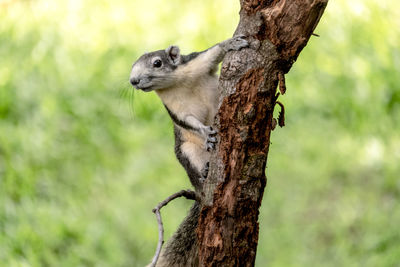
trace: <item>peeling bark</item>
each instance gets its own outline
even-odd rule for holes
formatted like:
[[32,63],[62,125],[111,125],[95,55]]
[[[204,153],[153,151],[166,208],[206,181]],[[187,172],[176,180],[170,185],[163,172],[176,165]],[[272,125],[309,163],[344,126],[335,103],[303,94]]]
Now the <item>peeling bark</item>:
[[[240,22],[235,33],[249,36],[250,48],[228,54],[223,63],[220,80],[220,89],[222,93],[221,104],[216,120],[216,125],[219,130],[219,144],[210,162],[210,173],[203,190],[200,216],[197,231],[199,250],[199,266],[254,266],[258,239],[258,216],[266,181],[265,170],[270,140],[270,134],[274,126],[273,112],[277,96],[276,91],[279,80],[283,94],[286,89],[283,75],[288,72],[312,34],[327,4],[327,0],[241,0]],[[279,122],[280,127],[284,125],[283,112]]]

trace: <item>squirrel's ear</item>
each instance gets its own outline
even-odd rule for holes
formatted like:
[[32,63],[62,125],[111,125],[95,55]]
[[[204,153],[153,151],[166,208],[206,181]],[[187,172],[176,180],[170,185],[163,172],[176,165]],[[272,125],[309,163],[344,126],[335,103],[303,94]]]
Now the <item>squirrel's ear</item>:
[[166,50],[167,57],[170,62],[174,65],[176,65],[180,64],[181,60],[180,50],[178,46],[169,46]]

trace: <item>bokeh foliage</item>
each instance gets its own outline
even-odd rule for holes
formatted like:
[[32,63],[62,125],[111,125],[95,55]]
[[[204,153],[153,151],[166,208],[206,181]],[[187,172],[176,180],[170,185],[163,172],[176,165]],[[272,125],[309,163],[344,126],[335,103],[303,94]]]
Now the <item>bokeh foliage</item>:
[[[142,266],[149,262],[157,243],[157,225],[151,209],[166,196],[190,185],[173,154],[172,122],[154,93],[133,92],[128,83],[131,63],[142,53],[176,44],[180,45],[184,53],[202,50],[232,35],[238,21],[239,1],[213,0],[130,1],[2,0],[0,7],[0,266]],[[400,4],[395,0],[380,1],[374,0],[331,0],[316,32],[322,37],[312,37],[287,78],[288,93],[281,98],[287,109],[286,127],[273,132],[267,170],[268,182],[261,212],[257,266],[400,266]],[[184,200],[178,200],[163,210],[167,237],[171,235],[184,216],[191,203]]]

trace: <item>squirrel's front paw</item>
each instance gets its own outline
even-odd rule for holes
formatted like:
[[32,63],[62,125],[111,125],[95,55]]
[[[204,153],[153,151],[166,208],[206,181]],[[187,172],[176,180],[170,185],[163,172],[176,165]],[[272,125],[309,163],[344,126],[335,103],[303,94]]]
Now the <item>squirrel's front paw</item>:
[[223,44],[225,51],[233,51],[231,50],[237,51],[241,49],[241,48],[245,48],[249,46],[249,42],[246,40],[244,35],[239,35],[227,40],[223,43]]
[[205,132],[206,136],[206,141],[205,146],[207,150],[207,151],[211,151],[211,150],[215,149],[216,143],[217,143],[217,139],[216,137],[217,131],[215,131],[210,125],[206,130]]

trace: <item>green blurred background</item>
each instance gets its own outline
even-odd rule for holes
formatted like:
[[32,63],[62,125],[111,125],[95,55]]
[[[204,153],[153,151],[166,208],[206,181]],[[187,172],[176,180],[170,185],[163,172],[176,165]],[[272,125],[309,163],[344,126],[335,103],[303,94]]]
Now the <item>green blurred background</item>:
[[[128,82],[131,63],[144,52],[164,48],[171,44],[180,45],[184,53],[202,50],[231,36],[238,22],[239,0],[172,0],[168,1],[42,0],[0,0],[0,266],[143,266],[151,260],[157,241],[157,224],[151,209],[161,200],[172,193],[191,186],[174,155],[172,123],[155,93],[133,92]],[[273,131],[267,171],[268,182],[261,212],[257,266],[400,266],[400,2],[393,0],[331,0],[316,31],[321,37],[312,37],[287,78],[288,93],[281,98],[287,109],[286,127]],[[163,209],[167,237],[171,236],[192,203],[182,199]]]

